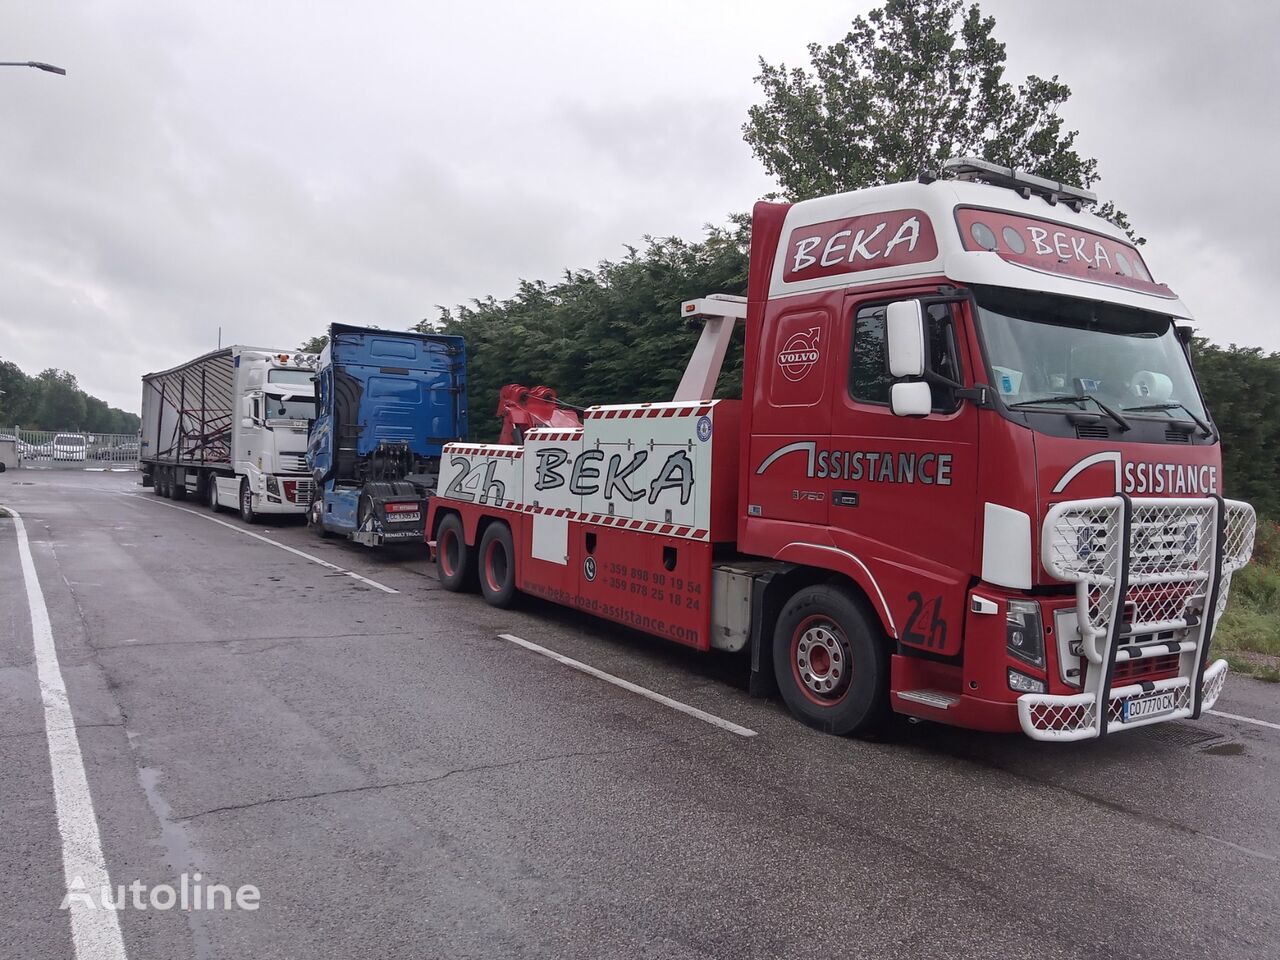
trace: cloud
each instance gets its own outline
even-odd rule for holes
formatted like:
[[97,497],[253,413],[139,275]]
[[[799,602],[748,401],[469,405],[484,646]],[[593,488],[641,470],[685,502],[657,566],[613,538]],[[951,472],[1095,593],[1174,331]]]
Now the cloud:
[[[840,38],[856,10],[835,1],[796,8],[761,2],[653,3],[642,7],[573,2],[432,7],[396,0],[369,9],[331,2],[219,3],[88,0],[77,5],[17,7],[7,16],[7,48],[68,67],[67,78],[11,68],[0,79],[0,354],[33,372],[50,365],[72,370],[87,390],[127,409],[137,409],[140,374],[191,358],[218,340],[289,348],[334,321],[406,326],[446,305],[515,291],[519,278],[547,278],[621,253],[645,234],[699,236],[703,225],[744,209],[771,186],[740,139],[758,60],[805,62],[805,42]],[[983,6],[996,15],[1014,75],[1060,73],[1076,92],[1065,112],[1107,178],[1101,185],[1149,236],[1148,261],[1199,313],[1210,336],[1280,349],[1280,334],[1263,323],[1263,283],[1278,252],[1264,216],[1278,205],[1264,166],[1277,134],[1263,47],[1276,32],[1276,15],[1265,5],[1210,10],[1186,2],[1160,16],[1092,1],[1073,7],[1068,28],[1040,7],[1001,0]]]

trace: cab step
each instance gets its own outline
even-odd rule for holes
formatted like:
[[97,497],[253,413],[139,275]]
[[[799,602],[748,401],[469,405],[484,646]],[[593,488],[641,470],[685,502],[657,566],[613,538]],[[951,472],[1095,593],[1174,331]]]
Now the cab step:
[[959,702],[960,696],[942,691],[929,689],[900,691],[895,694],[901,699],[920,704],[937,709],[945,710]]

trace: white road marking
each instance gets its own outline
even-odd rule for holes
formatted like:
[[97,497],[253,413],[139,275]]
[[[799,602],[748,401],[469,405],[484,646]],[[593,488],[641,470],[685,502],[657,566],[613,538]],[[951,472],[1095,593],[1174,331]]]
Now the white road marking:
[[352,571],[342,568],[323,559],[223,520],[206,513],[182,507],[160,500],[133,494],[122,494],[135,499],[167,507],[213,522],[233,531],[271,545],[286,551],[390,594],[398,594],[398,590]]
[[567,666],[644,697],[719,728],[743,737],[755,737],[757,732],[658,693],[514,635],[501,633],[500,638],[547,657]]
[[[31,622],[38,681],[42,698],[58,826],[62,841],[64,879],[68,890],[86,891],[96,899],[97,891],[111,886],[69,700],[60,668],[44,596],[38,579],[22,518],[10,508],[9,512],[14,521]],[[68,898],[75,960],[127,960],[116,911],[86,904],[84,895]]]
[[1276,723],[1268,721],[1247,717],[1214,709],[1210,709],[1203,712],[1213,715],[1232,720],[1248,723],[1273,729],[1280,730],[1280,723]]

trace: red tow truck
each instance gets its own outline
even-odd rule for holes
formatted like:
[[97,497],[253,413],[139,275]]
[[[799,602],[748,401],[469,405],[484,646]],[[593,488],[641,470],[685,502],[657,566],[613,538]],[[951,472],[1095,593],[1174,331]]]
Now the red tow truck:
[[[1223,498],[1219,439],[1191,369],[1189,312],[1118,228],[1087,212],[1092,193],[969,158],[947,163],[942,175],[794,203],[758,203],[753,212],[748,297],[711,296],[682,304],[684,317],[705,321],[700,339],[673,401],[592,407],[550,423],[554,392],[534,393],[543,414],[530,414],[517,387],[503,402],[521,423],[498,444],[448,444],[426,523],[443,585],[454,591],[478,586],[488,603],[505,607],[522,591],[702,650],[749,651],[753,693],[776,689],[799,719],[835,734],[868,732],[894,713],[965,727],[1067,742],[1201,714],[1220,696],[1228,665],[1208,655],[1233,575],[1252,553],[1255,519],[1249,504]],[[743,399],[713,400],[717,377],[736,324],[746,324]]]

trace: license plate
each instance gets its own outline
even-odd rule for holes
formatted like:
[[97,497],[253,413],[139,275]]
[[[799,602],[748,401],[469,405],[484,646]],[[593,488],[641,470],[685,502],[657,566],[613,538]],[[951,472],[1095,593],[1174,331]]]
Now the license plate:
[[1176,692],[1168,691],[1135,698],[1128,700],[1123,704],[1122,715],[1122,721],[1126,722],[1158,716],[1173,711],[1176,705]]
[[387,519],[390,522],[421,522],[421,511],[413,512],[387,513]]

